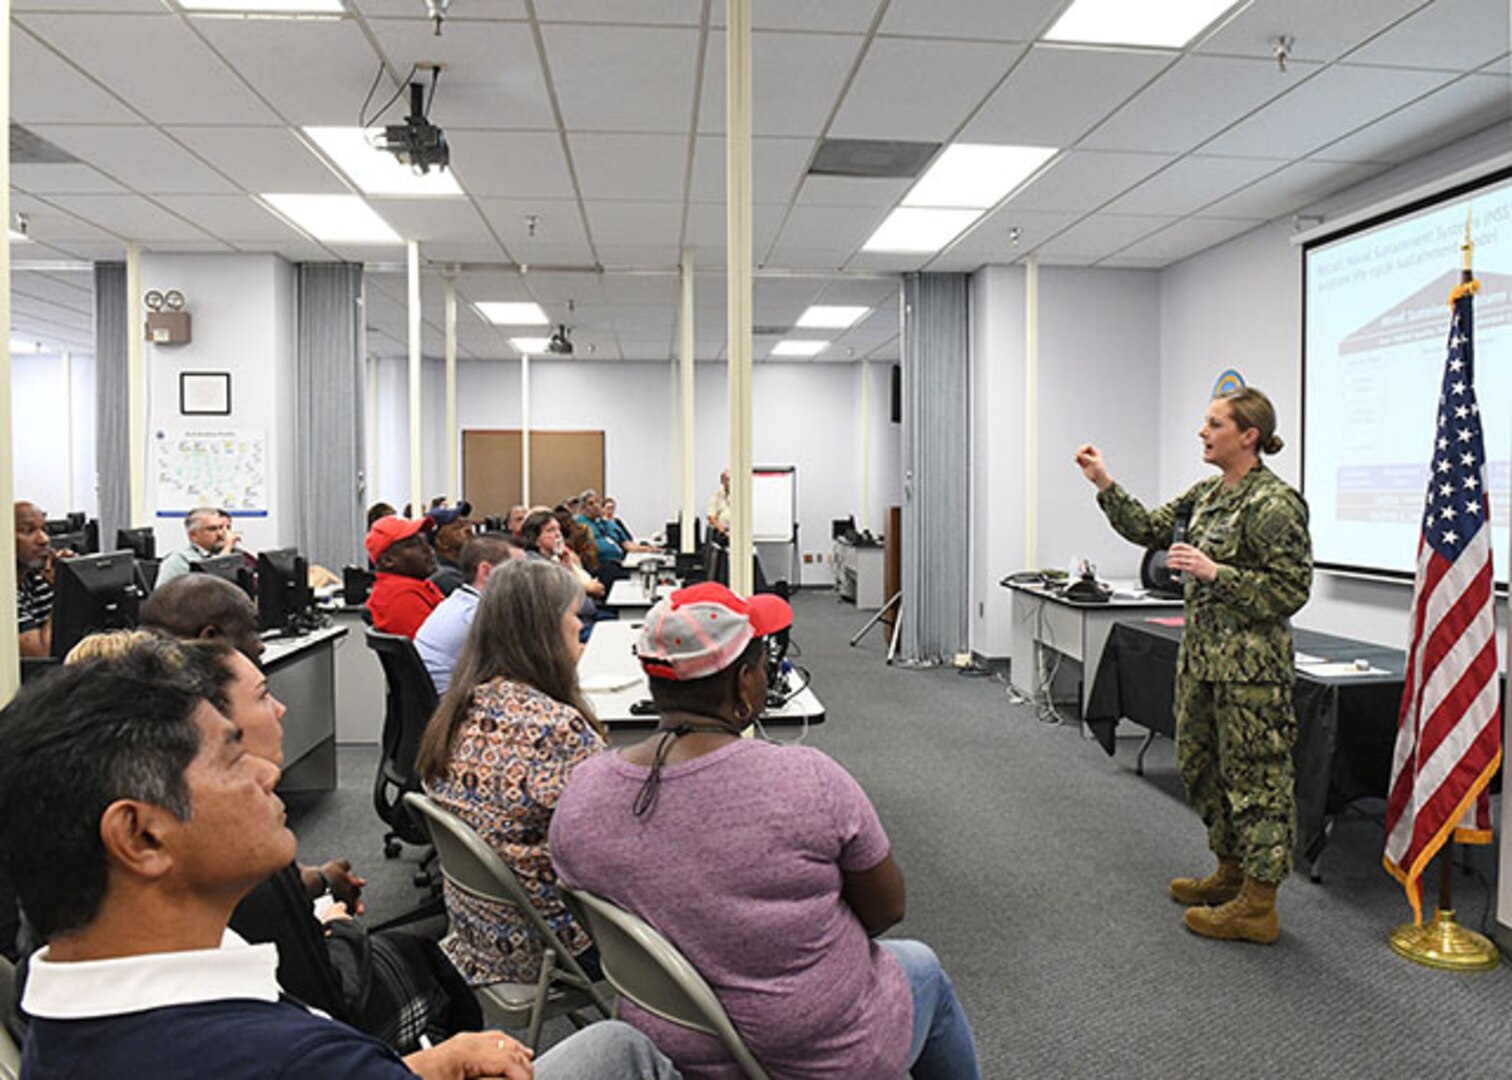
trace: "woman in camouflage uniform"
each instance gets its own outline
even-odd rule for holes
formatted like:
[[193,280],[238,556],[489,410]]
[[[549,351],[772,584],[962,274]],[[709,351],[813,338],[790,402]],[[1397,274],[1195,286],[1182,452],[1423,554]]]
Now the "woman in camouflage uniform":
[[1295,795],[1292,758],[1297,726],[1292,704],[1294,661],[1289,619],[1308,599],[1312,570],[1306,506],[1299,494],[1263,465],[1259,455],[1281,450],[1272,403],[1257,389],[1245,388],[1213,399],[1200,432],[1204,459],[1222,474],[1198,483],[1170,504],[1149,511],[1112,480],[1098,450],[1089,443],[1076,452],[1076,462],[1098,491],[1098,502],[1117,533],[1135,543],[1158,549],[1170,542],[1177,518],[1188,519],[1187,541],[1170,544],[1168,565],[1185,576],[1185,631],[1178,661],[1176,713],[1178,761],[1188,798],[1204,820],[1219,867],[1205,878],[1175,878],[1170,884],[1171,897],[1189,906],[1185,925],[1202,936],[1271,943],[1279,936],[1275,891],[1290,870],[1295,832]]

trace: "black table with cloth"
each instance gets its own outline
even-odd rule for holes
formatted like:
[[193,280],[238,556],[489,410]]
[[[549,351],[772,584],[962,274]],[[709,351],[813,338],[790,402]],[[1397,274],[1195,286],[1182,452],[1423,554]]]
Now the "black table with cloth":
[[[1387,795],[1399,707],[1404,684],[1405,656],[1404,651],[1319,632],[1297,629],[1293,633],[1296,651],[1334,663],[1364,660],[1380,672],[1326,676],[1299,665],[1294,694],[1298,731],[1294,752],[1297,811],[1296,855],[1316,877],[1316,862],[1325,846],[1331,817],[1357,798]],[[1132,720],[1153,732],[1174,738],[1175,665],[1184,627],[1131,619],[1114,625],[1099,664],[1084,721],[1109,755],[1114,753],[1116,727],[1120,719]]]

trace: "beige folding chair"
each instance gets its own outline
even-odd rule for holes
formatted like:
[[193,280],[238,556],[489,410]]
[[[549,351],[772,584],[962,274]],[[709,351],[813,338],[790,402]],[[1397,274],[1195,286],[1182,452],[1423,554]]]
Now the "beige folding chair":
[[[0,1022],[0,1080],[19,1080],[21,1068],[21,1052],[6,1027]],[[15,965],[7,958],[0,955],[0,1014],[9,1015],[15,995]]]
[[588,930],[597,945],[605,976],[616,991],[643,1009],[667,1021],[719,1038],[749,1080],[770,1080],[768,1075],[739,1035],[713,990],[687,959],[668,940],[643,919],[591,893],[558,884],[569,909]]
[[455,887],[472,896],[512,906],[523,914],[544,945],[540,975],[535,983],[502,982],[474,988],[486,1009],[498,1015],[504,1026],[528,1028],[528,1045],[536,1050],[542,1024],[551,1017],[565,1014],[579,1029],[588,1023],[576,1013],[584,1008],[595,1008],[605,1019],[613,1016],[612,1004],[581,968],[533,904],[511,869],[471,826],[429,799],[425,794],[411,792],[404,795],[404,803],[423,824],[437,850],[442,874]]

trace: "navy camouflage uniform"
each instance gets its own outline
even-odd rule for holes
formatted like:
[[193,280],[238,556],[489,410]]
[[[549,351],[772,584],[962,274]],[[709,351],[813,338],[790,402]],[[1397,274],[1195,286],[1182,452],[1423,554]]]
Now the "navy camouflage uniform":
[[1307,507],[1300,495],[1261,463],[1226,491],[1220,475],[1196,484],[1176,500],[1151,512],[1115,483],[1097,497],[1114,530],[1130,541],[1150,548],[1167,546],[1179,507],[1191,507],[1188,541],[1219,565],[1216,580],[1207,584],[1185,575],[1185,630],[1179,654],[1176,699],[1177,758],[1188,798],[1208,828],[1210,846],[1217,857],[1239,859],[1247,876],[1277,884],[1290,872],[1295,834],[1295,790],[1292,757],[1297,725],[1293,709],[1294,657],[1289,617],[1308,600],[1312,567]]

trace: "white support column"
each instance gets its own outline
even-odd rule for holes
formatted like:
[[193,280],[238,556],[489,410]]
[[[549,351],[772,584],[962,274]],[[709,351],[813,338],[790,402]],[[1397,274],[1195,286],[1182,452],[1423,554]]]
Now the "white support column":
[[147,515],[145,489],[147,400],[144,373],[144,344],[141,320],[141,249],[134,241],[127,244],[126,261],[126,301],[128,409],[129,493],[130,523],[134,528],[152,524]]
[[75,426],[73,392],[73,360],[71,351],[64,351],[62,357],[65,409],[65,434],[67,441],[67,449],[65,453],[65,504],[64,509],[71,512],[75,507]]
[[679,425],[680,443],[678,455],[680,540],[680,548],[683,553],[694,553],[695,528],[698,519],[694,469],[695,403],[694,399],[695,347],[694,305],[695,297],[693,256],[690,247],[682,250],[679,370]]
[[378,362],[375,356],[369,353],[366,357],[365,431],[364,435],[367,469],[366,498],[369,506],[383,497],[378,489],[379,463],[377,447],[379,380]]
[[859,431],[860,491],[858,526],[863,531],[871,528],[870,510],[871,420],[871,367],[869,358],[863,357],[861,364],[860,416]]
[[531,401],[530,378],[530,354],[522,354],[520,364],[521,430],[521,502],[528,508],[532,506],[531,477]]
[[422,423],[421,300],[418,241],[407,241],[408,316],[410,503],[412,516],[423,516],[426,504],[423,488],[422,459]]
[[1033,568],[1039,565],[1037,553],[1037,463],[1038,437],[1038,273],[1037,256],[1032,253],[1025,260],[1025,361],[1026,381],[1025,404],[1025,523],[1025,566]]
[[749,0],[727,0],[727,223],[728,343],[731,489],[730,588],[747,597],[753,590],[751,403],[752,387],[751,9]]
[[[0,700],[9,701],[19,687],[19,661],[15,529],[0,529]],[[0,345],[0,507],[12,505],[14,498],[14,464],[10,350],[8,334],[5,343]],[[10,90],[10,0],[0,0],[0,113],[9,118]],[[8,238],[0,243],[0,319],[8,329],[11,323],[11,270],[10,243]],[[10,221],[10,156],[8,140],[0,149],[0,214],[6,222]]]
[[447,468],[444,486],[446,492],[458,503],[462,498],[462,487],[459,469],[459,439],[457,413],[457,322],[455,277],[448,273],[445,280],[445,384],[446,406],[445,428],[447,443]]

